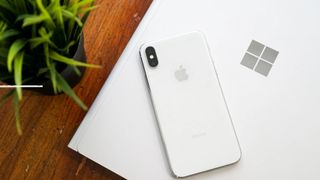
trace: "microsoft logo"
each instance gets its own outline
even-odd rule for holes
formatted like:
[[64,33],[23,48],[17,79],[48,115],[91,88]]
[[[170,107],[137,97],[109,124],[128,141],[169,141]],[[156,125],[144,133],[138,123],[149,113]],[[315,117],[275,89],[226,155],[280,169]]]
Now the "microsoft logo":
[[267,77],[269,73],[279,53],[279,52],[258,42],[254,40],[253,39],[250,45],[241,62],[242,65],[255,71]]

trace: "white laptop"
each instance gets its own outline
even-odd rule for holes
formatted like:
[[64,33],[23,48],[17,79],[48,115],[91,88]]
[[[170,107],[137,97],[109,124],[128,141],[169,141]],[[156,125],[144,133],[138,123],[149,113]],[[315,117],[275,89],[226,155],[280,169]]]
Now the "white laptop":
[[160,180],[175,179],[170,173],[146,84],[139,56],[139,48],[142,43],[196,30],[201,31],[206,35],[220,80],[239,140],[242,151],[242,158],[238,164],[190,177],[186,179],[222,180],[257,179],[261,180],[278,179],[299,180],[303,179],[314,180],[320,179],[320,112],[320,61],[319,57],[320,47],[320,1],[316,0],[173,0],[155,0],[130,42],[125,51],[69,145],[69,147],[127,179],[140,180]]

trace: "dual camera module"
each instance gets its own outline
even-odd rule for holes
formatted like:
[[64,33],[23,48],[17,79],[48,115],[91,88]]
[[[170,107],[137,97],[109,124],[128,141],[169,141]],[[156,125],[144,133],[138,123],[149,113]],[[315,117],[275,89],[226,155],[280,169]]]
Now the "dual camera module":
[[148,62],[151,67],[155,67],[157,66],[159,62],[158,63],[158,58],[155,50],[154,47],[148,46],[150,47],[147,47],[145,51]]

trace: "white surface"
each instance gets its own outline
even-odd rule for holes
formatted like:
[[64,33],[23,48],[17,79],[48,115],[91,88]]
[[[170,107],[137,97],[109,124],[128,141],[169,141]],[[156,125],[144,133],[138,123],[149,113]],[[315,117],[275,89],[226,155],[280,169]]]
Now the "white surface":
[[[241,154],[238,142],[219,82],[205,37],[198,31],[189,33],[160,40],[144,44],[140,49],[140,53],[146,77],[149,85],[149,89],[161,135],[163,144],[172,173],[175,177],[184,177],[232,164],[240,160]],[[149,65],[146,53],[146,49],[151,46],[155,49],[159,63],[155,68]],[[175,76],[177,72],[182,72],[186,79],[182,80]]]
[[[223,1],[213,0],[164,0],[150,22],[151,14],[145,19],[117,65],[112,75],[103,88],[70,145],[84,155],[128,179],[172,179],[163,150],[151,104],[145,84],[143,73],[138,54],[139,46],[144,42],[158,39],[194,30],[201,30],[207,36],[221,83],[242,149],[242,158],[240,162],[234,165],[194,176],[187,179],[217,179],[222,180],[255,179],[263,180],[276,179],[300,180],[301,179],[316,180],[320,179],[319,165],[320,159],[320,115],[319,111],[320,103],[320,64],[318,52],[320,52],[320,10],[320,1],[314,0],[299,1],[295,0],[227,0]],[[281,52],[268,78],[240,65],[240,62],[252,39],[256,40]],[[142,30],[149,24],[144,33]],[[155,8],[148,12],[155,12]]]

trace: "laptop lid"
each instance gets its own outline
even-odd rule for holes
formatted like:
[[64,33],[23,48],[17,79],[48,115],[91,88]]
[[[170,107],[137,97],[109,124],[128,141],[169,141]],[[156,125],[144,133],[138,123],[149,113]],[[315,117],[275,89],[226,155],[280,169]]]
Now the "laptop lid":
[[103,96],[99,96],[100,102],[91,115],[88,127],[81,137],[77,147],[79,152],[109,169],[128,179],[173,179],[170,173],[162,145],[139,58],[138,50],[142,43],[196,30],[202,31],[207,37],[213,58],[242,149],[242,159],[238,164],[228,167],[191,177],[191,179],[319,179],[318,163],[320,159],[320,140],[320,114],[317,112],[320,106],[320,76],[318,54],[320,47],[318,43],[320,39],[320,2],[315,0],[300,1],[296,0],[244,0],[240,1],[232,0],[219,1],[215,0],[200,0],[196,1],[174,0],[162,0],[156,12],[140,37],[137,44],[130,49],[130,54],[124,60],[125,64],[117,74],[112,76],[113,80],[109,85]]

